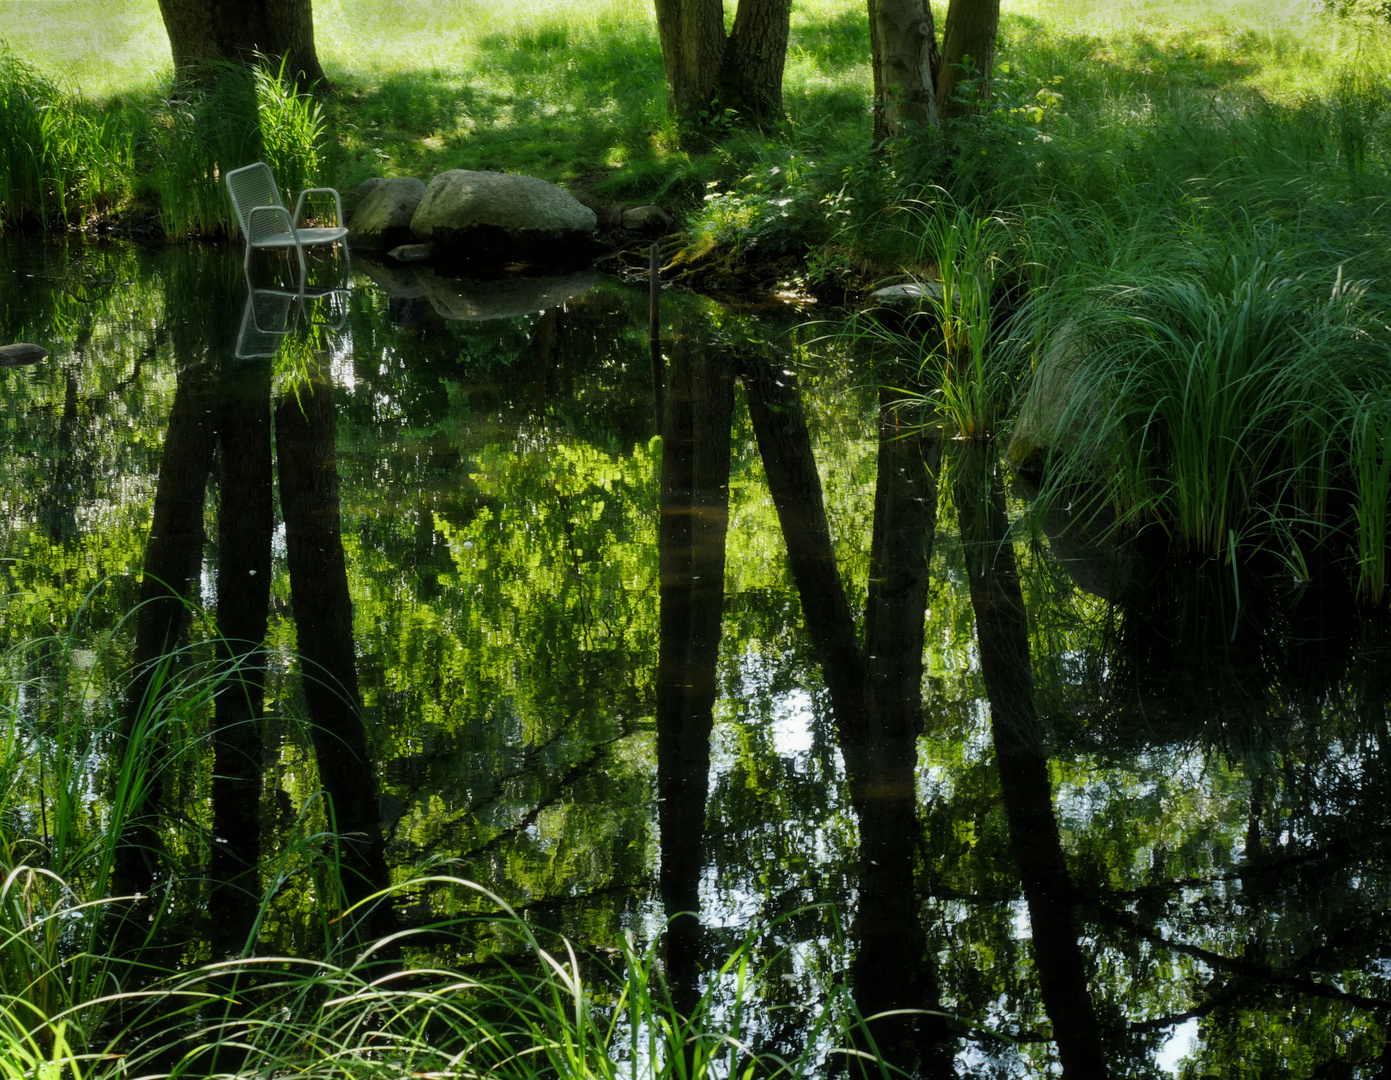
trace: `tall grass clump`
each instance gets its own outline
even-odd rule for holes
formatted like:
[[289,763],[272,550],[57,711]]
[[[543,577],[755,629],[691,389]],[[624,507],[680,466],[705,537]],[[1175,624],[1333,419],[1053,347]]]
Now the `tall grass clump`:
[[[1188,266],[1169,255],[1123,268],[1090,266],[1061,275],[1031,299],[1023,315],[1027,333],[1015,345],[1033,351],[1036,363],[1014,437],[1013,452],[1042,469],[1045,501],[1068,507],[1084,521],[1131,534],[1152,525],[1163,530],[1180,549],[1229,560],[1268,548],[1300,569],[1314,549],[1336,550],[1335,538],[1349,536],[1359,483],[1373,499],[1382,472],[1380,402],[1391,382],[1387,340],[1364,301],[1365,284],[1290,268],[1283,256],[1202,248],[1187,250]],[[1156,249],[1173,239],[1150,235]],[[1365,465],[1353,465],[1358,446]]]
[[0,230],[27,223],[46,227],[68,227],[114,205],[126,191],[131,179],[134,131],[123,109],[100,111],[77,95],[68,95],[28,65],[0,48]]
[[1004,355],[993,348],[1000,288],[1008,268],[1007,257],[1014,240],[1008,223],[1000,215],[983,213],[972,206],[957,204],[943,194],[929,203],[914,203],[905,209],[912,223],[908,230],[920,239],[915,261],[932,266],[939,280],[925,298],[919,313],[908,321],[909,331],[920,334],[920,382],[933,387],[935,409],[959,438],[983,441],[997,434],[1009,413],[1017,378]]
[[1356,587],[1360,595],[1378,603],[1386,596],[1388,547],[1388,517],[1391,513],[1391,386],[1381,386],[1362,395],[1350,409],[1351,447],[1351,467],[1353,490],[1353,528],[1357,564]]
[[[704,988],[688,1012],[675,1009],[658,960],[658,944],[641,947],[629,935],[614,962],[582,957],[564,938],[549,944],[497,896],[461,878],[434,877],[411,880],[407,886],[469,895],[486,915],[457,917],[377,943],[347,960],[259,957],[208,965],[168,980],[143,1017],[132,1026],[126,1066],[147,1069],[162,1061],[173,1075],[204,1075],[214,1047],[222,1069],[241,1075],[354,1076],[442,1076],[502,1080],[567,1077],[597,1080],[686,1080],[755,1075],[779,1080],[824,1075],[827,1056],[837,1051],[850,1010],[834,1005],[809,1018],[802,1051],[792,1058],[760,1053],[747,1005],[757,979],[769,975],[754,959],[756,934],[749,935],[719,967],[703,974]],[[447,942],[461,943],[480,930],[491,940],[495,959],[484,971],[463,971],[431,960]]]
[[909,265],[923,270],[906,274],[909,293],[888,307],[872,308],[849,321],[847,334],[867,341],[882,360],[890,360],[895,371],[911,371],[911,385],[902,387],[912,402],[920,403],[950,438],[983,442],[993,439],[1009,424],[1021,375],[1017,354],[1000,348],[1001,310],[1011,284],[1017,281],[1020,268],[1016,226],[1001,214],[981,211],[977,204],[958,204],[946,191],[937,190],[894,211],[901,237],[897,242]]
[[210,65],[205,81],[184,90],[172,100],[159,137],[159,161],[154,174],[154,186],[160,198],[162,226],[170,238],[235,234],[237,221],[220,179],[229,171],[260,159],[270,165],[283,192],[294,192],[319,180],[320,152],[326,130],[321,107],[310,95],[296,92],[292,84],[264,65],[254,68],[225,63]]
[[[720,966],[703,974],[703,988],[689,1011],[677,1010],[661,970],[656,942],[644,948],[627,936],[616,963],[584,958],[563,938],[550,946],[498,897],[463,879],[420,877],[405,883],[410,888],[473,894],[484,915],[457,917],[371,944],[351,957],[256,956],[206,964],[151,980],[137,991],[114,991],[91,1005],[121,1004],[123,1020],[97,1044],[84,1047],[70,1039],[84,1012],[81,1002],[52,1011],[7,989],[0,996],[0,1075],[37,1077],[196,1076],[433,1076],[527,1080],[548,1076],[619,1080],[687,1080],[754,1075],[780,1080],[822,1075],[856,1021],[850,1003],[835,1000],[808,1019],[800,1052],[787,1058],[756,1050],[759,1029],[747,1007],[757,980],[770,975],[754,958],[757,933],[749,934]],[[482,970],[464,971],[430,960],[481,931],[491,940],[496,960]],[[0,910],[10,940],[42,933],[47,922],[80,913],[72,907],[36,916],[10,906]],[[34,874],[27,868],[17,868],[11,878]]]

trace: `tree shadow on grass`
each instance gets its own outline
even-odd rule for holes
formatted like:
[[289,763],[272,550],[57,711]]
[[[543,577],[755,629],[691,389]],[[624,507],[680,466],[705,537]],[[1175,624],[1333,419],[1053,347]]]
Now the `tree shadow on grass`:
[[[339,138],[350,160],[339,166],[344,186],[372,175],[417,175],[424,180],[448,168],[500,169],[582,186],[621,201],[678,196],[699,198],[706,175],[679,147],[674,124],[667,116],[665,74],[654,28],[596,22],[575,26],[558,21],[493,32],[477,40],[475,61],[457,69],[402,70],[370,84],[350,73],[333,73],[352,104],[354,127],[339,126]],[[815,124],[818,138],[868,140],[869,30],[859,9],[794,26],[786,80],[788,110],[794,124]]]

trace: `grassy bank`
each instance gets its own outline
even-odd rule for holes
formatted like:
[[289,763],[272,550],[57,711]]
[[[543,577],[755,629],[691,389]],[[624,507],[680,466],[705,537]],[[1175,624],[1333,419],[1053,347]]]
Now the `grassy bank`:
[[[315,7],[319,52],[338,92],[326,101],[319,178],[347,190],[370,175],[431,175],[448,167],[501,168],[556,180],[609,202],[661,201],[694,217],[693,250],[731,249],[735,258],[813,254],[811,276],[832,277],[868,256],[863,270],[891,268],[901,253],[882,214],[927,177],[930,165],[911,151],[884,165],[870,155],[868,36],[862,6],[841,0],[810,0],[795,5],[786,79],[786,123],[768,136],[733,131],[706,154],[683,152],[665,112],[665,89],[651,6],[643,0],[592,0],[559,13],[540,4],[479,3],[444,9],[415,0],[385,8],[368,0],[338,0]],[[1312,15],[1305,3],[1212,2],[1066,5],[1049,0],[1005,4],[997,106],[970,126],[983,154],[953,172],[961,184],[990,184],[996,204],[1033,199],[1041,186],[1071,185],[1084,192],[1112,179],[1099,160],[1141,137],[1158,149],[1173,135],[1179,153],[1166,156],[1164,172],[1195,166],[1204,174],[1243,147],[1229,128],[1252,108],[1318,102],[1348,106],[1348,79],[1372,85],[1386,64],[1386,31],[1363,20]],[[92,195],[55,176],[49,184],[74,191],[63,211],[71,221],[209,182],[184,149],[189,110],[164,105],[170,62],[155,4],[134,0],[101,7],[86,0],[0,1],[0,35],[13,59],[50,84],[34,100],[99,103],[81,107],[109,122],[106,136],[90,143],[115,162],[98,171],[118,174]],[[1365,114],[1370,131],[1346,131],[1348,146],[1325,148],[1324,158],[1352,154],[1365,162],[1378,114]],[[1278,156],[1286,147],[1269,132],[1250,132]],[[226,226],[192,217],[192,231]]]

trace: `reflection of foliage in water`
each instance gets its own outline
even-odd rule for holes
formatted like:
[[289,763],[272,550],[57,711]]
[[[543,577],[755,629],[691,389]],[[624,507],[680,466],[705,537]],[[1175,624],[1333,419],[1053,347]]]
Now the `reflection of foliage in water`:
[[[397,873],[430,856],[465,855],[468,872],[587,944],[615,947],[624,924],[646,932],[642,907],[654,864],[652,677],[656,659],[655,514],[660,445],[652,441],[643,297],[606,287],[558,315],[489,324],[447,324],[360,290],[351,297],[351,350],[337,353],[338,457],[360,679],[378,753]],[[1227,574],[1199,593],[1162,582],[1112,603],[1078,589],[1057,562],[1061,543],[1024,541],[1015,539],[1029,612],[1035,678],[1060,827],[1091,953],[1097,1012],[1117,1029],[1111,1053],[1135,1075],[1155,1074],[1145,1056],[1169,1029],[1147,1021],[1200,1011],[1203,1067],[1222,1076],[1314,1067],[1338,1054],[1366,1062],[1382,1038],[1352,995],[1379,996],[1385,898],[1384,688],[1377,651],[1351,634],[1317,649],[1306,644],[1338,619],[1313,611],[1334,595],[1243,593],[1240,621]],[[10,643],[66,623],[89,585],[115,574],[94,598],[93,632],[108,630],[132,602],[177,369],[229,348],[204,336],[235,316],[239,272],[218,253],[168,252],[144,270],[122,248],[91,254],[65,269],[10,248],[0,304],[5,334],[48,343],[55,357],[39,369],[0,373],[5,420],[0,548],[8,562],[0,633]],[[712,916],[731,923],[832,899],[848,915],[856,901],[856,835],[817,657],[807,638],[741,391],[736,396],[725,607],[704,892]],[[937,955],[946,1010],[1027,1040],[1046,1029],[991,748],[960,546],[943,510],[932,570],[919,779],[921,832],[915,837],[929,948]],[[777,354],[797,364],[839,566],[855,611],[863,604],[875,458],[872,394],[858,388],[853,357],[811,357],[794,334]],[[758,993],[767,1005],[793,1004],[846,962],[845,948],[817,911],[796,914],[755,951],[798,942]],[[295,725],[273,722],[266,828],[285,831],[306,807],[315,826],[309,742]],[[267,691],[277,710],[293,713],[300,692],[287,664],[295,643],[285,571],[276,564],[271,637],[276,654]],[[312,858],[306,857],[268,925],[286,947],[312,938]],[[972,1054],[1004,1075],[1047,1049],[982,1040]],[[719,317],[725,342],[748,330],[693,304],[684,325],[700,329]],[[119,637],[94,678],[113,678],[131,650]],[[180,781],[191,803],[207,803],[201,765]],[[788,746],[778,733],[794,714],[807,722],[806,741]],[[204,551],[209,601],[220,556]],[[1311,997],[1315,983],[1344,996]]]

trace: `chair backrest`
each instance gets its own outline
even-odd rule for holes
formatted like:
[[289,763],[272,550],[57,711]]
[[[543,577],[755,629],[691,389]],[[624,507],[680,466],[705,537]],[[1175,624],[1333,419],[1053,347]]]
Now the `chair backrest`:
[[256,206],[284,206],[271,170],[265,163],[258,162],[229,172],[224,176],[244,238],[252,238],[245,215]]

